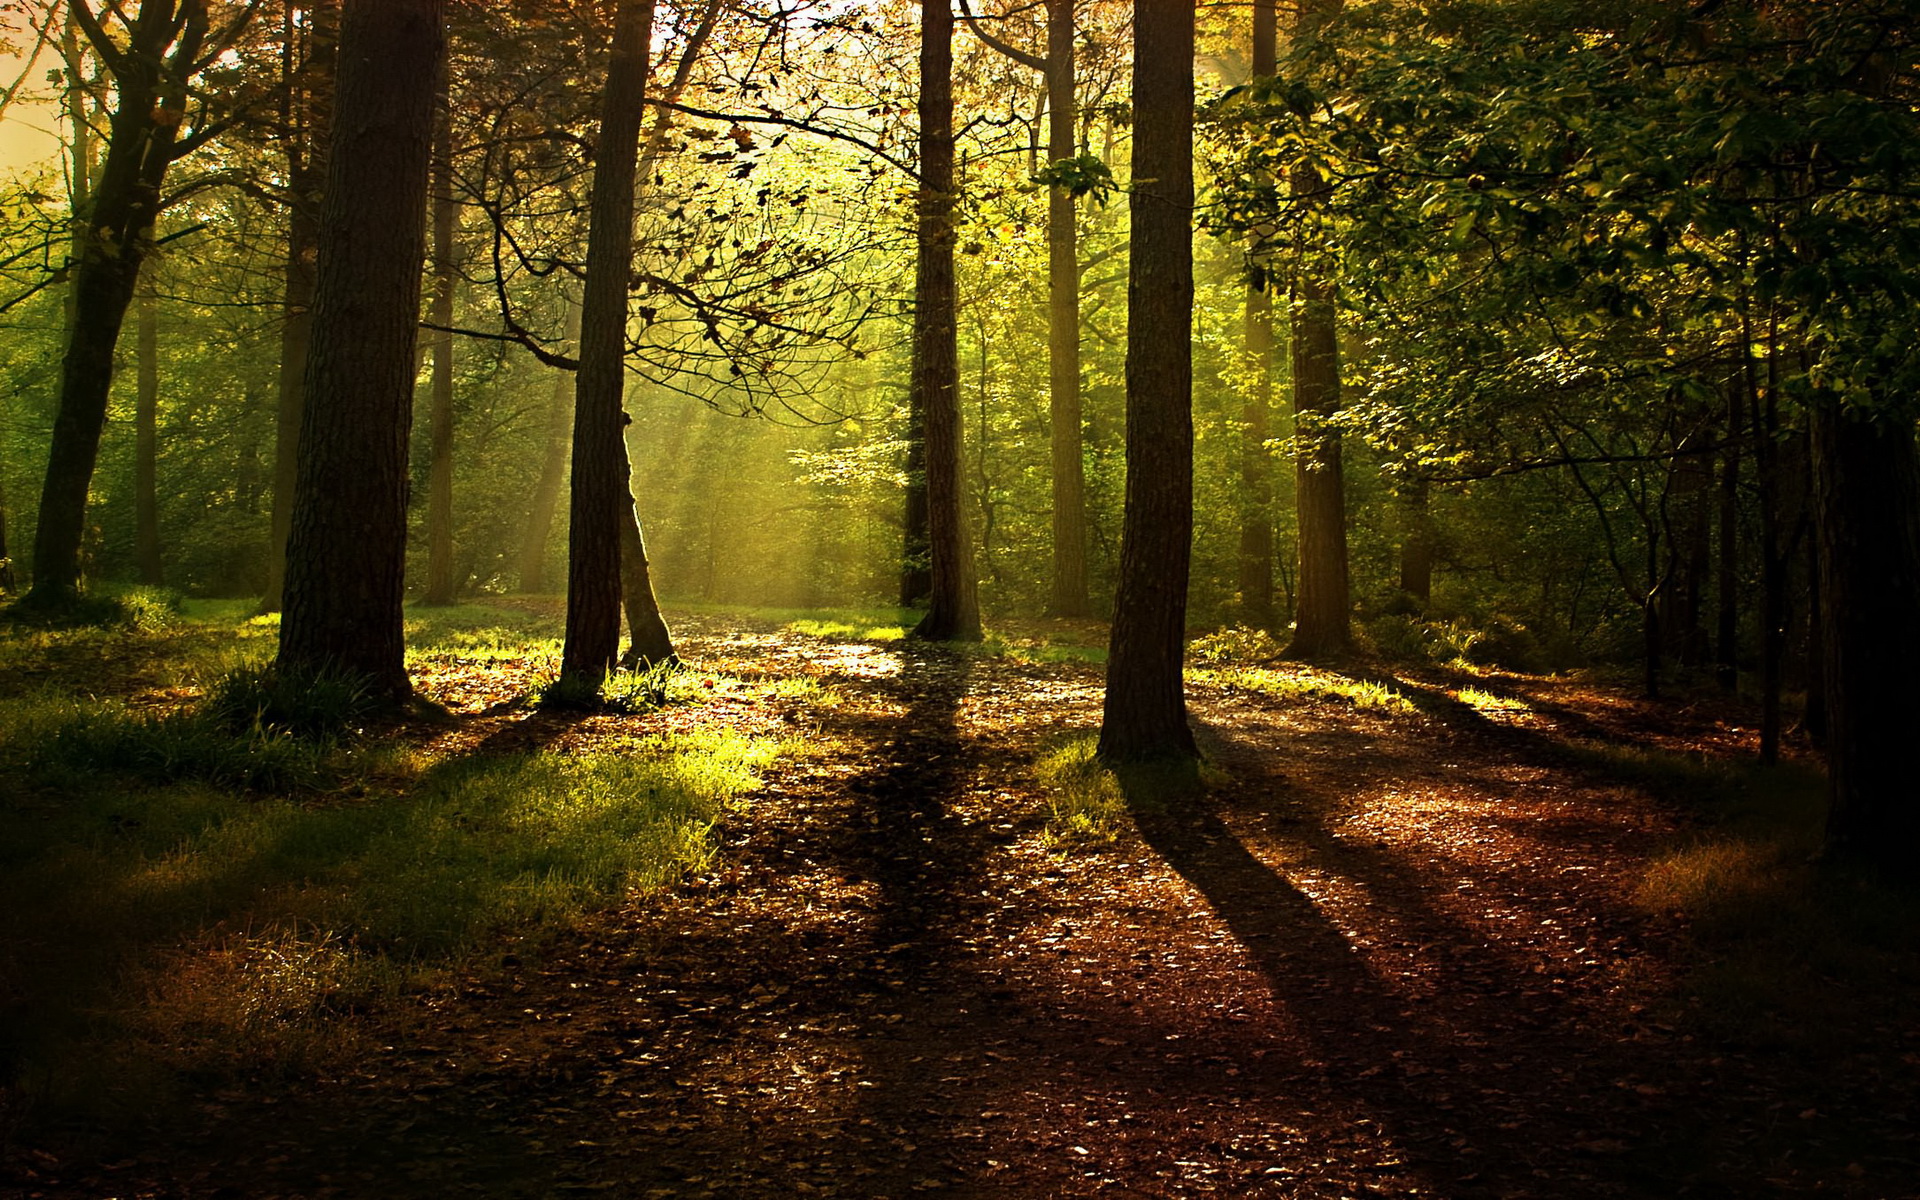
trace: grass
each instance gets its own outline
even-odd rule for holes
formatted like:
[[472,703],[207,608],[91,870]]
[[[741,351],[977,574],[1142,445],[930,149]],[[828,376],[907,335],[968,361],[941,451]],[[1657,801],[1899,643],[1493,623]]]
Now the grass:
[[1898,1015],[1894,1008],[1920,984],[1920,896],[1889,885],[1864,870],[1820,858],[1826,808],[1824,780],[1814,768],[1793,764],[1772,768],[1642,750],[1585,747],[1579,752],[1587,765],[1691,807],[1701,824],[1646,864],[1634,900],[1648,915],[1680,923],[1692,948],[1683,1019],[1706,1036],[1744,1046],[1818,1054]]
[[1282,700],[1343,703],[1357,709],[1391,714],[1416,711],[1412,702],[1386,685],[1370,680],[1359,680],[1307,668],[1279,669],[1266,667],[1228,665],[1217,667],[1188,668],[1186,676],[1190,682],[1242,688]]
[[[710,866],[715,822],[757,785],[759,772],[799,743],[714,727],[669,735],[606,737],[584,751],[434,758],[400,735],[356,732],[353,689],[284,688],[262,669],[277,621],[250,617],[244,606],[186,606],[165,626],[0,629],[0,664],[33,666],[30,678],[0,692],[0,970],[0,1100],[43,1119],[105,1125],[162,1111],[182,1080],[239,1071],[302,1071],[356,1052],[371,1026],[358,1017],[449,974],[481,970],[503,940],[536,947],[587,917]],[[538,650],[548,630],[519,614],[472,607],[410,614],[417,659],[499,668]],[[615,683],[679,702],[730,689],[811,704],[827,695],[814,679],[743,681],[685,671]]]
[[1062,852],[1108,845],[1114,841],[1128,808],[1116,774],[1097,760],[1097,735],[1084,733],[1059,741],[1043,752],[1035,764],[1035,776],[1046,791],[1048,816],[1042,837],[1049,847]]

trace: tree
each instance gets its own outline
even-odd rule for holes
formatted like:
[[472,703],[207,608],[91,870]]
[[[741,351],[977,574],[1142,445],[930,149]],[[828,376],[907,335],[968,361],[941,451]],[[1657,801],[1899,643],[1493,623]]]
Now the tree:
[[939,641],[979,640],[982,635],[969,533],[962,504],[962,432],[959,402],[954,251],[955,194],[952,87],[952,13],[948,0],[922,0],[920,35],[920,149],[911,391],[910,408],[922,413],[930,569],[929,610],[912,631],[915,637]]
[[283,600],[287,543],[291,528],[299,433],[303,417],[305,372],[311,336],[311,316],[322,184],[327,174],[327,149],[330,138],[339,14],[338,0],[310,0],[299,13],[294,0],[286,0],[282,28],[282,94],[279,127],[285,155],[287,223],[275,432],[275,448],[267,583],[261,607],[267,613],[279,611]]
[[621,557],[622,527],[632,514],[628,466],[623,440],[625,361],[637,162],[649,63],[648,50],[654,13],[652,0],[622,0],[616,10],[605,82],[591,196],[589,238],[583,295],[572,456],[567,619],[561,669],[562,684],[582,694],[595,693],[618,658],[622,592]]
[[[1303,658],[1342,653],[1351,645],[1351,601],[1348,564],[1344,472],[1339,428],[1334,419],[1341,405],[1335,275],[1318,248],[1302,246],[1293,279],[1292,358],[1298,547],[1298,591],[1295,632],[1288,652]],[[1296,201],[1310,210],[1318,204],[1328,186],[1312,163],[1296,162],[1288,177]],[[1316,0],[1301,7],[1295,29],[1295,38],[1314,38],[1340,9],[1342,0]]]
[[435,107],[445,48],[441,25],[445,0],[346,0],[342,7],[337,98],[325,198],[321,206],[312,331],[277,667],[288,677],[335,669],[363,678],[377,695],[398,698],[411,691],[404,662],[403,618],[408,445]]
[[[194,78],[223,55],[253,13],[250,4],[219,30],[213,30],[207,0],[149,0],[130,18],[116,4],[97,12],[89,0],[72,0],[69,12],[112,77],[117,95],[103,163],[83,204],[76,208],[70,321],[53,432],[35,536],[32,588],[26,600],[36,606],[59,607],[76,599],[81,584],[80,555],[89,490],[104,428],[116,346],[164,198],[162,187],[172,164],[203,146],[226,127],[201,104],[190,126],[187,112]],[[117,41],[106,25],[117,16],[126,41]]]
[[1113,624],[1099,753],[1113,762],[1197,755],[1187,718],[1183,688],[1186,603],[1192,531],[1192,399],[1191,326],[1194,289],[1192,257],[1193,180],[1192,169],[1194,6],[1191,0],[1168,0],[1136,9],[1133,96],[1135,120],[1126,368],[1126,485],[1119,584]]
[[[1274,337],[1271,288],[1265,247],[1267,232],[1257,230],[1250,236],[1250,267],[1244,313],[1243,336],[1248,377],[1243,414],[1243,443],[1241,457],[1241,526],[1238,561],[1238,587],[1243,621],[1259,629],[1275,625],[1273,559],[1274,555],[1272,462],[1267,446],[1273,397]],[[1254,0],[1251,31],[1251,71],[1256,78],[1273,76],[1278,61],[1275,0]]]
[[443,83],[432,173],[432,290],[430,322],[434,327],[430,341],[433,359],[429,388],[430,455],[427,517],[428,575],[424,601],[434,605],[452,605],[457,591],[453,540],[454,342],[452,328],[459,268],[455,259],[455,229],[459,211],[453,180],[453,115],[450,88]]

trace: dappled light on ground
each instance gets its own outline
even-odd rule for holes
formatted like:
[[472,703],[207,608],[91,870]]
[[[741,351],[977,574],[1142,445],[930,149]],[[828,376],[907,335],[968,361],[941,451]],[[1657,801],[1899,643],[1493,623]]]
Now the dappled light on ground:
[[[389,997],[299,1064],[299,1079],[241,1071],[187,1109],[167,1153],[97,1166],[55,1156],[30,1168],[45,1196],[202,1194],[223,1186],[262,1196],[1026,1196],[1519,1197],[1795,1194],[1881,1196],[1903,1169],[1861,1148],[1907,1146],[1883,1077],[1752,1058],[1699,1040],[1685,1026],[1675,934],[1635,898],[1648,864],[1685,818],[1619,766],[1685,768],[1622,758],[1656,714],[1564,680],[1348,676],[1269,663],[1261,675],[1194,683],[1193,709],[1210,765],[1199,791],[1131,791],[1111,815],[1110,842],[1061,840],[1037,763],[1098,724],[1101,678],[1086,662],[807,633],[709,615],[675,622],[688,669],[665,706],[631,713],[542,713],[521,702],[539,655],[445,649],[418,668],[421,690],[449,711],[414,728],[423,756],[446,760],[548,750],[576,758],[713,730],[783,748],[755,766],[760,785],[719,818],[706,866],[544,945],[505,941],[459,971]],[[323,1010],[345,948],[251,937],[212,943],[201,960],[171,958],[161,998],[213,992],[273,965],[281,1002]],[[1355,703],[1363,682],[1406,703]]]

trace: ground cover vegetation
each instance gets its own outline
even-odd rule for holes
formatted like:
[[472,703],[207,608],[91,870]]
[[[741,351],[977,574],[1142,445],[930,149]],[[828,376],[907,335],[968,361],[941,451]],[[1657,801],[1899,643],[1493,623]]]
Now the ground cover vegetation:
[[1900,1194],[1911,1184],[1919,804],[1906,757],[1920,657],[1920,375],[1909,316],[1920,293],[1920,121],[1913,0],[1588,3],[1582,0],[768,4],[750,0],[61,0],[0,6],[0,125],[52,130],[55,152],[0,179],[0,885],[0,1171],[38,1194],[551,1192],[560,1185],[650,1195],[1188,1192],[1447,1195]]

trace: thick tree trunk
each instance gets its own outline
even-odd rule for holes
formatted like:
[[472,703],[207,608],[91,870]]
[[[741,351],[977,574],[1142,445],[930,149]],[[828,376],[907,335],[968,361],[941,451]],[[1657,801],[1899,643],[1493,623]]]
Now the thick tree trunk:
[[[1274,567],[1274,491],[1272,458],[1268,450],[1273,402],[1274,328],[1263,231],[1256,231],[1250,238],[1251,268],[1244,308],[1243,337],[1248,378],[1243,411],[1241,461],[1241,524],[1238,559],[1238,585],[1242,620],[1254,628],[1271,629],[1276,625]],[[1251,30],[1251,69],[1255,78],[1274,75],[1277,59],[1277,20],[1274,0],[1254,0]]]
[[287,252],[284,275],[267,584],[261,606],[262,613],[279,612],[283,602],[287,542],[291,529],[300,426],[303,418],[306,363],[311,335],[311,313],[318,240],[318,217],[330,138],[338,23],[337,0],[316,0],[308,6],[306,58],[300,68],[301,86],[295,91],[291,61],[287,70],[286,147],[289,174]]
[[616,10],[603,101],[590,204],[590,225],[573,432],[567,618],[560,677],[578,690],[596,690],[618,659],[621,610],[621,506],[631,507],[623,434],[626,333],[635,185],[654,10],[652,0],[621,0]]
[[962,494],[962,431],[958,381],[954,223],[955,201],[952,77],[952,14],[948,0],[922,0],[919,109],[920,147],[912,390],[918,401],[911,404],[924,414],[926,494],[930,578],[929,609],[913,631],[915,637],[939,641],[979,640],[982,635],[971,547]]
[[[1342,452],[1339,428],[1332,422],[1340,407],[1340,382],[1334,285],[1324,269],[1313,262],[1309,253],[1298,265],[1293,290],[1292,346],[1298,546],[1296,625],[1289,653],[1304,658],[1344,653],[1351,648],[1351,605]],[[1302,164],[1291,171],[1289,183],[1297,204],[1308,213],[1322,206],[1325,185],[1311,166]],[[1300,35],[1312,35],[1341,8],[1341,0],[1312,0],[1300,9],[1295,28]]]
[[[556,372],[545,422],[547,438],[518,560],[518,591],[532,593],[544,591],[547,550],[560,495],[566,479],[571,434],[575,383],[571,372]],[[563,295],[568,341],[577,342],[580,330],[580,309]]]
[[[1080,380],[1080,286],[1075,199],[1066,187],[1051,188],[1048,209],[1049,273],[1049,410],[1052,469],[1052,568],[1050,610],[1053,616],[1074,618],[1088,615],[1088,598],[1084,466]],[[1046,81],[1049,109],[1048,155],[1052,162],[1077,157],[1077,121],[1074,0],[1048,0],[1048,38]]]
[[139,582],[156,587],[164,582],[158,514],[157,483],[158,325],[155,297],[149,289],[140,296],[137,333],[137,353],[135,489],[135,549]]
[[901,563],[898,602],[903,608],[928,601],[931,591],[930,539],[926,465],[926,416],[918,386],[909,385],[906,437],[905,486],[903,500]]
[[411,691],[404,664],[403,618],[408,448],[435,102],[445,52],[441,29],[445,0],[347,0],[343,8],[337,104],[327,186],[321,212],[319,252],[278,665],[284,673],[337,669],[365,678],[375,692],[397,698]]
[[451,95],[443,85],[433,164],[433,288],[430,321],[436,327],[431,336],[433,363],[430,385],[430,431],[427,526],[428,566],[425,602],[432,605],[452,605],[457,593],[453,545],[454,339],[451,330],[457,281],[454,241],[458,207],[453,192]]
[[1121,557],[1099,752],[1114,761],[1191,757],[1197,752],[1185,708],[1183,685],[1186,606],[1192,531],[1191,321],[1194,290],[1192,259],[1192,157],[1194,10],[1193,0],[1170,0],[1136,8],[1133,97],[1136,120],[1132,175],[1127,344],[1126,482]]
[[1920,673],[1920,464],[1912,421],[1895,415],[1872,419],[1849,414],[1831,400],[1813,405],[1809,414],[1822,590],[1831,806],[1827,834],[1831,852],[1875,863],[1904,879],[1920,877],[1920,785],[1912,766],[1913,721],[1911,691]]
[[106,156],[83,211],[77,214],[69,331],[35,537],[33,586],[28,601],[44,607],[62,606],[78,596],[88,495],[104,428],[117,342],[151,239],[166,173],[173,160],[188,72],[203,49],[208,23],[206,0],[169,1],[145,6],[129,26],[131,41],[113,65],[117,104],[110,124]]

